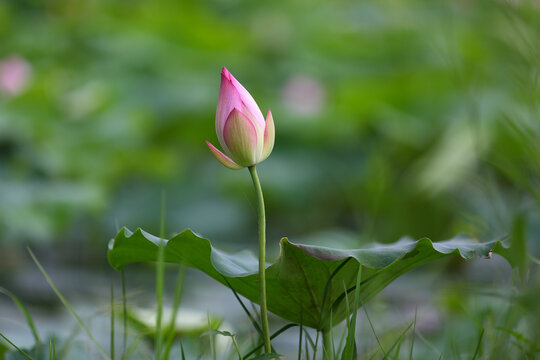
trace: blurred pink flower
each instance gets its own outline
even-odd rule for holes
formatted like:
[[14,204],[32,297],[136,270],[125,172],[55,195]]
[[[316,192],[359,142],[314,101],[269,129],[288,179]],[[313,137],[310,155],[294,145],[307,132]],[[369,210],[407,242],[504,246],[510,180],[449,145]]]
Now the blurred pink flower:
[[229,73],[227,69],[223,67],[221,75],[221,83],[216,114],[216,130],[219,142],[224,150],[225,154],[220,151],[207,141],[207,145],[218,160],[225,166],[231,169],[240,169],[247,166],[251,166],[261,162],[269,156],[273,148],[275,132],[272,115],[270,109],[265,120],[255,101],[246,89]]
[[0,61],[0,92],[8,95],[15,96],[20,94],[25,89],[29,82],[31,73],[31,68],[28,62],[22,58],[17,56],[11,56]]
[[288,79],[283,89],[282,96],[284,102],[291,111],[302,116],[313,116],[318,114],[324,106],[326,96],[325,89],[322,83],[317,78],[301,75],[296,75]]

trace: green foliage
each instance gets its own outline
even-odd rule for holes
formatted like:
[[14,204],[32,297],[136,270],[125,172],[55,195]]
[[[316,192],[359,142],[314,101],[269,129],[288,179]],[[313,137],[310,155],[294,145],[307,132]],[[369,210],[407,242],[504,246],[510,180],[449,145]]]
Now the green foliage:
[[[388,243],[403,235],[441,239],[463,232],[483,240],[508,236],[513,247],[499,250],[517,268],[513,284],[495,270],[488,276],[452,261],[435,282],[452,290],[443,292],[442,308],[423,298],[421,305],[438,309],[435,328],[410,330],[412,346],[403,346],[399,359],[474,358],[503,358],[538,358],[540,323],[537,234],[540,228],[540,141],[538,68],[539,8],[535,1],[402,2],[370,0],[317,1],[285,0],[263,3],[244,1],[76,1],[0,1],[0,60],[15,54],[25,59],[33,70],[27,89],[14,97],[0,92],[0,281],[24,302],[38,298],[24,298],[24,283],[18,283],[25,263],[20,248],[30,241],[45,247],[52,242],[61,243],[48,251],[60,265],[104,266],[103,247],[117,223],[159,232],[159,191],[167,189],[170,210],[166,223],[199,229],[229,249],[252,247],[255,229],[245,195],[250,191],[245,173],[226,173],[211,157],[203,142],[214,139],[214,119],[220,67],[225,65],[249,88],[263,109],[271,108],[276,122],[276,147],[271,157],[259,168],[268,206],[269,239],[279,239],[285,232],[297,239],[322,238],[327,245],[339,248],[338,232],[351,249],[373,241]],[[369,313],[385,350],[400,338],[385,321],[386,312],[371,308]],[[356,336],[364,358],[383,356],[374,340]],[[128,346],[128,335],[138,337],[136,329],[123,328],[123,351],[133,355],[137,341]],[[73,344],[70,340],[55,344],[58,358]],[[0,352],[8,348],[10,359],[23,356],[8,344],[0,343]],[[392,306],[401,314],[414,305],[401,301]],[[306,334],[299,341],[312,353],[314,341]],[[42,335],[43,358],[52,350]],[[277,250],[279,241],[269,241],[269,254]],[[355,307],[351,291],[343,306]],[[426,309],[418,307],[419,325]],[[127,310],[125,285],[121,301]],[[354,267],[352,259],[342,268]],[[27,332],[37,338],[37,330]]]
[[[345,298],[353,296],[360,260],[362,263],[361,282],[359,302],[363,304],[374,296],[396,278],[418,266],[451,254],[459,255],[465,259],[471,259],[474,255],[487,256],[491,252],[502,253],[506,250],[499,241],[476,243],[466,238],[458,237],[449,241],[433,243],[428,239],[416,241],[405,239],[391,245],[377,245],[363,249],[343,250],[294,244],[282,238],[280,258],[266,269],[269,310],[285,319],[317,329],[328,329],[330,309],[332,310],[334,324],[340,323],[347,315]],[[213,248],[208,240],[198,236],[188,229],[166,242],[164,249],[164,261],[179,263],[199,269],[254,302],[258,302],[257,262],[249,253],[229,254]],[[110,264],[117,269],[134,262],[156,261],[159,251],[159,243],[167,241],[151,235],[139,229],[133,233],[124,228],[118,234],[111,244],[108,254]],[[324,285],[330,280],[329,286]]]
[[[387,1],[358,1],[320,2],[315,6],[299,0],[254,5],[244,1],[172,1],[124,3],[102,0],[71,3],[55,0],[42,4],[32,1],[1,2],[0,55],[19,54],[31,64],[33,75],[27,90],[16,97],[1,96],[0,123],[0,223],[3,241],[70,239],[69,232],[81,221],[87,231],[80,232],[89,245],[108,232],[97,224],[112,228],[116,218],[122,224],[145,226],[158,233],[159,211],[148,211],[149,202],[165,183],[177,209],[168,219],[185,227],[206,223],[206,230],[232,240],[251,228],[236,208],[245,187],[236,175],[224,174],[203,144],[214,139],[214,119],[220,67],[225,65],[254,93],[262,109],[272,108],[276,123],[276,148],[271,158],[259,169],[268,194],[268,218],[273,220],[274,237],[285,232],[299,234],[337,227],[358,230],[366,238],[388,243],[403,235],[444,239],[461,232],[488,239],[505,232],[514,214],[496,213],[501,206],[509,211],[520,207],[521,199],[516,190],[535,194],[539,177],[537,104],[540,91],[536,85],[538,8],[532,1],[506,2],[473,1],[468,3],[416,1],[405,5]],[[224,208],[234,214],[235,227],[216,220],[210,225],[208,211],[191,211],[194,203],[205,210]],[[209,184],[198,181],[207,175],[222,180]],[[307,90],[293,85],[307,83]],[[142,212],[134,204],[146,205]]]

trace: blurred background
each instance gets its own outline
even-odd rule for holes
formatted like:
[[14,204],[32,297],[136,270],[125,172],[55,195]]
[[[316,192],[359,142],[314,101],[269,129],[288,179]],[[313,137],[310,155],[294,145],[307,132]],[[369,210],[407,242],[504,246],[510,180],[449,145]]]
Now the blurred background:
[[[368,242],[393,242],[404,236],[444,240],[463,232],[484,240],[508,238],[512,231],[520,231],[527,246],[527,262],[540,253],[540,110],[540,7],[536,1],[326,1],[282,0],[266,4],[242,0],[184,1],[0,1],[0,286],[8,288],[45,317],[42,325],[53,333],[64,332],[64,311],[26,253],[30,245],[67,296],[92,309],[93,302],[107,302],[110,280],[117,282],[120,276],[107,266],[106,245],[122,225],[159,234],[162,191],[166,194],[166,231],[169,236],[188,227],[210,239],[219,248],[231,251],[256,246],[255,199],[247,170],[231,171],[218,164],[203,142],[217,143],[214,125],[221,66],[225,66],[254,96],[263,113],[271,108],[276,126],[276,143],[272,155],[258,167],[266,198],[270,259],[277,257],[280,237],[337,247],[359,247]],[[434,343],[445,330],[441,320],[455,309],[455,299],[442,293],[449,283],[458,286],[469,280],[513,291],[511,268],[497,257],[493,263],[448,261],[419,271],[416,276],[431,276],[421,283],[408,276],[399,282],[398,294],[406,297],[411,285],[416,292],[439,289],[438,297],[454,305],[442,306],[429,295],[413,297],[407,309],[435,307]],[[32,344],[7,298],[0,300],[0,330],[24,345]],[[153,268],[134,268],[129,284],[152,301]],[[196,292],[197,284],[187,282],[185,293]],[[537,304],[525,310],[539,313]],[[392,298],[391,289],[382,298]],[[528,276],[536,273],[532,264]]]

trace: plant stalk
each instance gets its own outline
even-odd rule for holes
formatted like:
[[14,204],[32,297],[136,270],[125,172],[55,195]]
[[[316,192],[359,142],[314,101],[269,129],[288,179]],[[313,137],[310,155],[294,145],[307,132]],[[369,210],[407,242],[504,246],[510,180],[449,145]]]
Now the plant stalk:
[[162,324],[163,302],[165,267],[165,263],[164,259],[165,255],[165,243],[164,239],[165,235],[165,212],[166,206],[165,199],[165,190],[162,191],[161,208],[161,215],[160,238],[157,263],[156,268],[156,297],[157,307],[155,345],[155,360],[161,360],[163,337]]
[[322,348],[323,356],[323,360],[330,360],[333,358],[332,339],[332,333],[330,329],[323,329],[322,331],[323,343],[322,342],[323,350]]
[[259,297],[261,316],[263,334],[265,351],[267,354],[271,353],[271,347],[269,330],[267,309],[266,292],[265,267],[266,228],[264,199],[262,190],[255,165],[248,167],[254,185],[257,198],[258,227],[259,243]]

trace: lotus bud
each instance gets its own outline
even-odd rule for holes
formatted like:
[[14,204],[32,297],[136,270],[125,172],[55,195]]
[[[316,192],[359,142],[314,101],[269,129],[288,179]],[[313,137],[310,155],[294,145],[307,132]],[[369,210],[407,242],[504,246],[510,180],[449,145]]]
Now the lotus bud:
[[275,133],[273,118],[269,109],[265,120],[262,113],[251,95],[229,72],[226,68],[222,68],[221,83],[216,114],[216,131],[218,139],[224,153],[219,150],[207,141],[208,146],[216,158],[225,166],[231,169],[239,169],[260,163],[268,157],[273,149]]

